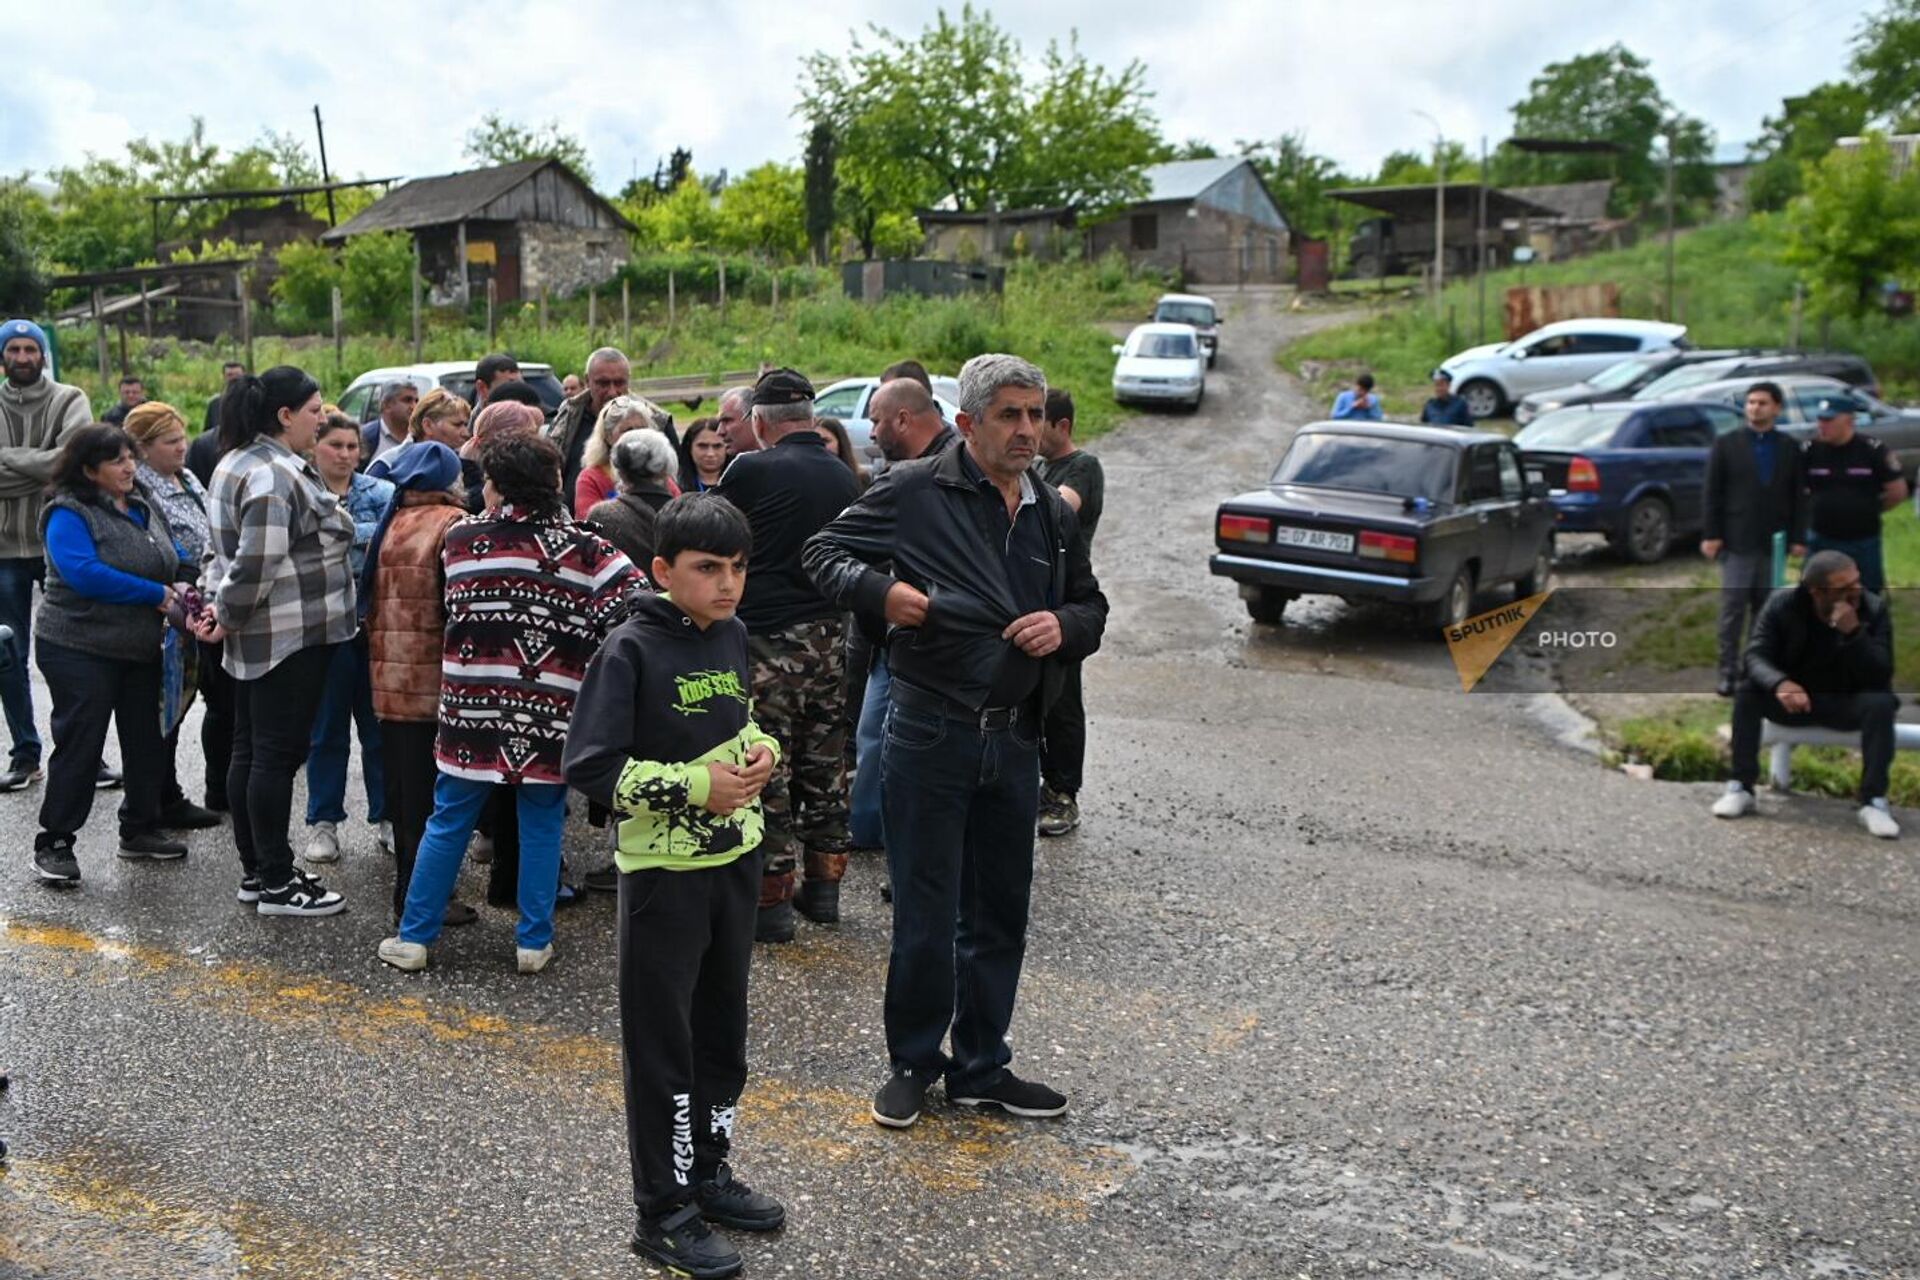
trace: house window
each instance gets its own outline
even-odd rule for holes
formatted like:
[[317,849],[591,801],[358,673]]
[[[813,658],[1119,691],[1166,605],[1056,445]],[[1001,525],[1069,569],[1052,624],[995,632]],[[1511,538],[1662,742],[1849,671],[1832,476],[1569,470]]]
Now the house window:
[[1131,217],[1131,245],[1134,250],[1156,250],[1158,246],[1158,217],[1153,214],[1142,214]]

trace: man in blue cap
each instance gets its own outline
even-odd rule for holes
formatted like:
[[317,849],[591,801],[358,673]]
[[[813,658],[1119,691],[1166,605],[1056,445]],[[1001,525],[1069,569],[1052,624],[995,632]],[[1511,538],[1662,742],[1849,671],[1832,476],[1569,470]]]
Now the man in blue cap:
[[1810,499],[1810,552],[1836,549],[1856,563],[1864,590],[1880,596],[1886,589],[1881,534],[1881,515],[1906,499],[1908,488],[1899,459],[1881,440],[1857,431],[1856,414],[1864,408],[1857,399],[1842,392],[1821,399],[1816,413],[1817,437],[1805,447],[1804,468]]
[[0,773],[0,791],[17,790],[40,776],[41,743],[35,729],[27,664],[34,583],[44,577],[44,548],[39,525],[45,492],[57,453],[68,434],[93,422],[90,403],[82,389],[55,382],[46,374],[50,349],[45,332],[31,320],[11,319],[0,325],[0,363],[4,363],[4,382],[0,384],[0,624],[12,630],[8,660],[0,663],[0,700],[13,744],[7,765]]

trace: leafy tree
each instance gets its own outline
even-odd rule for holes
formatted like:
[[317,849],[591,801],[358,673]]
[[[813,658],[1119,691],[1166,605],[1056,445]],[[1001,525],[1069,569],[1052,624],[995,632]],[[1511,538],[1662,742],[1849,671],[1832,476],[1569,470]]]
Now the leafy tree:
[[1252,160],[1294,231],[1313,237],[1333,236],[1338,227],[1339,205],[1325,193],[1349,183],[1334,160],[1311,150],[1304,132],[1295,131],[1270,142],[1240,141],[1240,152]]
[[411,237],[400,231],[355,236],[348,241],[341,256],[341,287],[346,318],[353,325],[394,333],[410,313],[414,261]]
[[836,186],[835,163],[835,138],[832,124],[826,120],[815,121],[809,132],[805,161],[805,231],[813,261],[817,264],[828,262],[835,219]]
[[342,283],[343,273],[340,261],[333,251],[317,243],[293,242],[283,247],[276,255],[278,270],[271,287],[276,322],[282,330],[290,332],[313,332],[329,326],[331,321],[331,291]]
[[551,158],[561,160],[591,187],[594,175],[584,146],[577,138],[563,130],[556,119],[532,128],[507,119],[497,112],[490,112],[466,135],[464,153],[469,160],[488,165],[502,165],[530,159]]
[[1865,19],[1854,38],[1850,67],[1859,79],[1871,115],[1900,133],[1920,128],[1920,0],[1889,0],[1882,11]]
[[716,241],[719,247],[738,252],[758,253],[785,260],[805,259],[807,252],[806,204],[803,173],[798,167],[769,162],[748,171],[725,188],[720,195]]
[[1655,157],[1655,142],[1676,121],[1678,185],[1684,193],[1712,195],[1713,183],[1710,166],[1712,136],[1704,127],[1679,116],[1660,92],[1646,61],[1617,43],[1610,48],[1549,65],[1531,81],[1527,97],[1514,105],[1514,131],[1517,136],[1613,142],[1620,154],[1534,154],[1504,149],[1497,177],[1504,183],[1553,183],[1608,178],[1618,179],[1613,198],[1616,213],[1634,213],[1652,204],[1664,191],[1663,155]]
[[658,161],[651,176],[634,178],[620,191],[620,199],[638,207],[644,207],[674,192],[691,172],[692,154],[689,149],[676,147],[667,159]]
[[709,247],[715,243],[719,228],[719,216],[715,207],[715,198],[697,175],[690,173],[672,193],[645,206],[628,205],[625,211],[639,229],[636,240],[639,247],[657,251],[680,251]]
[[[1384,160],[1372,184],[1384,186],[1418,184],[1431,184],[1437,180],[1432,149],[1422,151],[1392,151]],[[1470,154],[1465,144],[1457,140],[1443,140],[1440,148],[1446,182],[1477,182],[1480,178],[1480,165],[1478,157]]]
[[35,313],[45,301],[47,285],[37,246],[43,242],[53,219],[44,199],[22,180],[0,180],[0,313],[14,315]]
[[1168,149],[1165,158],[1169,160],[1182,160],[1219,158],[1220,153],[1214,145],[1203,139],[1190,137],[1178,145]]
[[1807,193],[1789,207],[1787,261],[1805,269],[1814,302],[1829,313],[1860,315],[1873,308],[1881,282],[1920,271],[1920,170],[1910,168],[1896,179],[1891,149],[1883,135],[1875,133],[1861,147],[1833,151],[1806,170]]
[[1747,191],[1750,207],[1761,210],[1778,210],[1803,190],[1803,167],[1825,156],[1841,137],[1859,135],[1868,123],[1870,108],[1866,91],[1851,83],[1828,81],[1803,94],[1783,100],[1781,113],[1764,118],[1762,136],[1749,146],[1749,156],[1759,162],[1749,180]]

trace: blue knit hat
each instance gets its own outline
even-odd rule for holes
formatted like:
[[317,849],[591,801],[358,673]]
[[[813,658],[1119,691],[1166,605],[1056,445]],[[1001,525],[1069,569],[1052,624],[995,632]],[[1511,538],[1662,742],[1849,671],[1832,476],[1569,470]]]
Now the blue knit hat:
[[31,339],[39,346],[44,357],[50,355],[50,345],[45,331],[34,322],[24,319],[10,319],[0,325],[0,348],[3,348],[6,342],[22,337]]

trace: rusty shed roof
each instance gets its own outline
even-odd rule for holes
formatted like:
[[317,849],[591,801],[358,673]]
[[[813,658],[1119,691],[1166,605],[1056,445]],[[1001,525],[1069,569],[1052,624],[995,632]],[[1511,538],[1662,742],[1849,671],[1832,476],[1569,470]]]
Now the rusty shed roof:
[[557,158],[536,158],[499,166],[413,180],[374,203],[346,223],[326,233],[321,239],[334,243],[356,235],[373,232],[417,229],[489,217],[488,209],[551,165],[589,200],[598,204],[625,230],[633,230],[632,224]]

